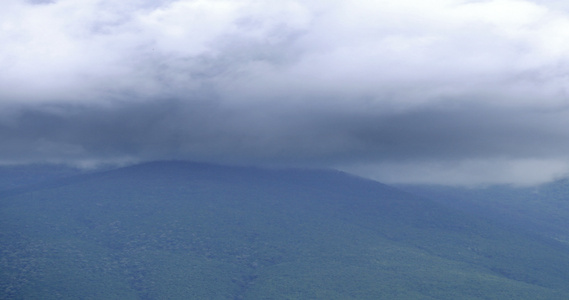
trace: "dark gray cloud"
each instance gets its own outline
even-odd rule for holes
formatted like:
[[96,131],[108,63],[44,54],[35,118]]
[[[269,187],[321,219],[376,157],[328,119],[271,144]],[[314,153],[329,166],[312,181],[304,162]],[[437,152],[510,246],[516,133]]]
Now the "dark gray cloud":
[[[37,107],[18,111],[10,121],[0,127],[0,132],[5,142],[0,149],[7,161],[50,161],[88,163],[100,161],[121,162],[161,159],[184,159],[243,164],[328,167],[344,167],[351,171],[375,174],[369,168],[388,169],[393,177],[393,164],[415,164],[419,167],[425,163],[454,163],[446,167],[457,169],[460,162],[477,160],[483,165],[485,161],[524,162],[528,159],[543,160],[546,166],[551,166],[550,158],[559,159],[561,164],[569,152],[568,111],[541,111],[514,109],[490,109],[472,104],[450,109],[444,105],[438,109],[430,107],[400,112],[365,112],[292,106],[233,108],[224,107],[212,94],[205,98],[186,101],[165,99],[143,103],[118,105],[111,108],[84,106]],[[544,168],[538,162],[531,167]],[[392,178],[393,181],[404,181],[404,178]],[[552,171],[559,172],[559,167],[554,167]],[[536,170],[525,170],[533,175]],[[406,167],[403,177],[409,172]]]
[[458,184],[501,183],[533,184],[567,174],[569,170],[568,91],[569,13],[561,2],[518,0],[463,1],[362,1],[356,4],[345,1],[215,1],[185,0],[155,1],[129,0],[118,2],[102,0],[7,1],[0,17],[0,129],[0,156],[2,164],[53,161],[87,165],[103,162],[129,162],[160,159],[181,159],[240,164],[333,167],[390,182],[432,182]]

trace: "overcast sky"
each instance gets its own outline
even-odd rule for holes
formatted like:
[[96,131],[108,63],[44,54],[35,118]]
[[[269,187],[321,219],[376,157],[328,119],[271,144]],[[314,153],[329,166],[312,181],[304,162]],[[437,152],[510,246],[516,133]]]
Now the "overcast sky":
[[171,159],[267,166],[335,167],[389,183],[491,184],[496,183],[534,184],[565,176],[569,173],[569,3],[553,0],[359,0],[120,0],[1,0],[0,15],[0,163],[61,162],[85,165]]

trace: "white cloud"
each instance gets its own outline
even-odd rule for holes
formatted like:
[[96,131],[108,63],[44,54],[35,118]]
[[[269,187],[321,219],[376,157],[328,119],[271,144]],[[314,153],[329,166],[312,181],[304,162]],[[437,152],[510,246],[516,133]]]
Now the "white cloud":
[[[214,126],[208,122],[192,124],[208,129],[212,136],[196,142],[184,124],[176,124],[160,130],[178,130],[175,134],[184,137],[183,149],[206,149],[207,157],[241,156],[230,151],[243,148],[251,150],[248,163],[254,155],[285,162],[296,155],[301,162],[322,154],[327,165],[366,160],[370,167],[379,164],[387,170],[405,170],[416,182],[428,177],[465,182],[482,182],[484,177],[497,181],[537,182],[564,172],[569,159],[562,154],[566,149],[565,142],[548,137],[543,150],[531,145],[538,135],[564,137],[565,114],[532,114],[531,124],[510,128],[515,122],[498,123],[497,119],[516,119],[515,113],[527,111],[556,112],[569,108],[569,6],[562,1],[496,0],[476,1],[454,0],[323,1],[213,0],[83,0],[30,1],[4,0],[0,14],[0,102],[3,114],[0,123],[7,132],[16,132],[22,121],[17,109],[54,114],[45,108],[77,106],[93,107],[111,114],[129,104],[136,110],[138,105],[175,99],[181,106],[180,111],[192,112],[206,102],[211,106],[210,119],[222,119]],[[463,141],[457,135],[476,135],[475,141],[484,142],[483,134],[491,134],[484,122],[497,123],[496,132],[512,132],[511,143],[518,147],[504,146],[495,136],[486,140],[494,144],[475,157],[470,150],[456,151],[448,161],[433,163],[432,156],[405,148],[405,137],[388,136],[380,127],[390,127],[383,120],[416,112],[427,121],[432,111],[443,112],[455,123],[445,121],[441,127],[411,124],[402,133],[414,138],[424,127],[441,132],[427,135],[436,139],[433,143]],[[91,160],[89,149],[105,148],[82,144],[76,133],[63,137],[45,138],[33,157],[59,152]],[[414,171],[399,160],[387,161],[383,156],[394,157],[398,155],[373,154],[376,148],[403,151],[418,166]],[[465,125],[451,116],[455,112],[465,117],[471,107],[488,113],[487,119]],[[536,163],[543,172],[534,172],[535,178],[515,177],[518,172],[528,169]],[[504,155],[500,147],[522,149],[510,159],[499,158]],[[135,157],[137,153],[154,152],[142,149],[129,153],[112,152],[118,157]],[[22,145],[37,145],[37,136],[31,135]],[[296,147],[285,147],[286,141],[307,143]],[[125,149],[150,146],[136,141]],[[339,126],[332,131],[330,118],[337,118]],[[495,176],[485,176],[492,168],[502,170]],[[461,176],[453,174],[446,166],[448,162]],[[364,138],[378,132],[385,136]],[[382,171],[382,179],[394,180]],[[266,145],[283,139],[283,144]],[[217,139],[230,136],[228,142]]]
[[396,184],[441,184],[476,187],[497,184],[509,184],[519,186],[528,186],[537,185],[555,180],[569,175],[569,161],[565,160],[545,159],[468,159],[454,162],[422,162],[394,163],[353,165],[339,168],[364,177],[372,178],[382,182]]
[[[317,93],[329,94],[328,87],[348,97],[366,95],[380,101],[392,94],[398,101],[427,102],[449,90],[449,97],[477,95],[482,90],[482,96],[517,97],[517,86],[524,83],[518,78],[526,73],[546,73],[550,76],[560,76],[562,72],[550,70],[566,63],[569,44],[569,18],[564,11],[528,1],[503,0],[470,2],[445,0],[429,1],[360,1],[356,3],[344,1],[323,2],[279,1],[213,1],[197,0],[163,1],[151,6],[142,1],[125,1],[117,2],[100,0],[78,1],[60,0],[50,4],[34,5],[12,0],[7,2],[2,14],[0,64],[4,71],[0,81],[7,99],[49,101],[71,98],[72,91],[84,98],[102,88],[116,94],[128,93],[143,97],[155,97],[168,87],[186,91],[202,83],[202,79],[187,75],[204,67],[191,60],[205,58],[215,60],[230,72],[253,77],[274,78],[273,86],[285,81],[291,88],[310,89]],[[231,55],[234,46],[252,45],[254,50],[271,43],[280,43],[283,51],[296,51],[302,54],[296,63],[283,68],[259,68],[257,62],[274,65],[262,57],[267,53],[249,53],[249,65],[236,62],[239,58]],[[410,96],[407,92],[411,85],[425,91],[426,97]],[[281,35],[298,31],[299,38],[283,42]],[[547,90],[564,89],[563,81],[548,85]]]

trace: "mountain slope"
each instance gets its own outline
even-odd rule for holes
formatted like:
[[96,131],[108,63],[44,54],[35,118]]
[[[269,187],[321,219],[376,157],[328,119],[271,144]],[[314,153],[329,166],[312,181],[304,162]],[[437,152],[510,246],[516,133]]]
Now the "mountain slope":
[[441,204],[489,219],[497,220],[506,225],[524,229],[533,233],[569,243],[569,179],[562,179],[533,187],[517,187],[505,185],[499,185],[480,188],[467,188],[430,185],[414,185],[401,186],[400,188],[415,194],[423,195]]
[[13,189],[25,186],[39,183],[59,178],[71,177],[85,172],[79,169],[61,165],[35,164],[30,165],[0,166],[0,191]]
[[157,162],[88,175],[4,194],[0,202],[0,294],[2,298],[74,299],[81,298],[114,299],[175,299],[179,298],[228,299],[500,299],[563,299],[569,297],[569,248],[553,240],[537,238],[522,231],[507,230],[435,203],[375,182],[332,171],[268,170],[176,162]]

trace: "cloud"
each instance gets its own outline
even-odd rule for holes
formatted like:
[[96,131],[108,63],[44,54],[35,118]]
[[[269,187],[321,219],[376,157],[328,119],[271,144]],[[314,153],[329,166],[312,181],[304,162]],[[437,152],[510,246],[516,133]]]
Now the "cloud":
[[499,159],[484,159],[478,160],[471,160],[431,162],[395,163],[351,165],[347,167],[347,171],[364,174],[371,178],[389,183],[404,184],[439,184],[474,187],[498,184],[505,184],[519,186],[528,186],[542,184],[566,176],[569,167],[566,160],[538,159],[521,159],[517,160]]
[[[461,184],[504,182],[529,184],[548,180],[568,172],[568,127],[569,9],[563,2],[510,0],[468,1],[449,0],[421,1],[308,1],[146,0],[31,1],[7,0],[0,15],[0,134],[3,141],[0,151],[4,163],[46,161],[77,163],[138,161],[160,159],[182,159],[243,164],[336,167],[391,182],[428,181]],[[539,172],[526,171],[539,166]]]

